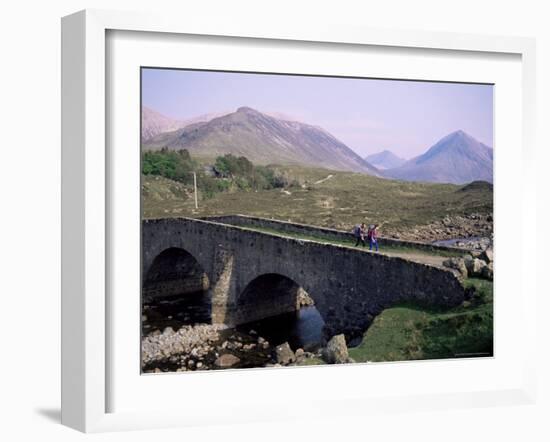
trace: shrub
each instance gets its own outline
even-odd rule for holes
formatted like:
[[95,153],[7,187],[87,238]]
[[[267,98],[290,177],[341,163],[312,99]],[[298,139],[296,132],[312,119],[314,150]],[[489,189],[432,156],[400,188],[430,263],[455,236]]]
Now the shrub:
[[216,158],[213,168],[217,176],[212,176],[206,173],[192,157],[186,149],[175,151],[163,148],[159,151],[147,151],[142,154],[142,173],[146,175],[158,175],[189,185],[193,185],[193,172],[196,172],[199,190],[203,197],[210,198],[217,193],[235,190],[245,191],[258,190],[266,190],[285,187],[288,183],[286,179],[269,167],[263,166],[256,166],[244,156],[238,157],[230,153]]

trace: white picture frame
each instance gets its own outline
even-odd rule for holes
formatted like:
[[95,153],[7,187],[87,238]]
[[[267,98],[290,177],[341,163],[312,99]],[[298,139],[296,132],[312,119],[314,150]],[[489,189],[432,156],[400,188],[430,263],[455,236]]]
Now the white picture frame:
[[[86,432],[208,424],[213,416],[206,416],[199,406],[193,414],[188,410],[110,411],[108,401],[111,386],[109,375],[110,358],[109,327],[112,321],[108,298],[109,274],[109,256],[111,201],[109,182],[106,122],[109,116],[106,70],[108,55],[106,37],[108,32],[151,32],[166,35],[196,35],[269,40],[286,42],[335,43],[340,47],[366,45],[381,48],[424,49],[476,53],[480,58],[485,54],[508,54],[521,57],[521,123],[521,151],[524,180],[520,192],[523,219],[535,219],[535,193],[534,174],[527,173],[534,167],[535,57],[535,41],[527,38],[349,28],[342,26],[310,25],[302,27],[280,24],[224,22],[218,23],[199,19],[184,23],[178,18],[148,14],[87,10],[63,18],[62,25],[62,346],[62,424]],[[497,405],[505,403],[533,403],[536,391],[533,339],[526,340],[521,362],[523,370],[520,382],[487,390],[479,389],[455,393],[433,391],[426,394],[377,396],[376,402],[366,395],[333,397],[312,400],[310,409],[306,413],[298,406],[260,408],[237,397],[232,399],[241,421],[282,419],[300,414],[305,417],[334,415],[334,401],[338,401],[338,414],[363,414],[382,409],[389,412],[418,408],[426,409]],[[519,318],[526,337],[535,334],[536,292],[533,279],[521,278],[522,314]],[[533,245],[521,244],[521,259],[533,254]],[[216,415],[217,422],[235,422],[235,414]],[[259,377],[258,371],[246,371],[238,376]],[[361,367],[347,368],[349,376],[356,376]],[[425,371],[426,364],[417,362],[416,371]],[[440,366],[441,370],[460,369],[456,366]]]

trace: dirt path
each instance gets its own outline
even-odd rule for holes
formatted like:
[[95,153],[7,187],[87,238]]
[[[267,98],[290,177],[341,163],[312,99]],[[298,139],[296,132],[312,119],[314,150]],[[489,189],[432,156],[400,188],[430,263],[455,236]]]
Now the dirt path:
[[448,259],[444,256],[427,254],[428,253],[410,252],[397,252],[381,250],[380,252],[388,256],[399,257],[415,262],[429,265],[439,267],[444,267],[442,262]]
[[320,184],[334,177],[335,176],[331,174],[326,177],[313,183],[315,185]]
[[[380,250],[378,253],[392,257],[399,257],[411,261],[441,268],[444,268],[443,263],[448,257],[436,253],[432,253],[423,250],[407,249],[400,249],[396,250],[389,247],[380,246]],[[314,238],[303,235],[284,233],[276,231],[257,228],[250,229],[253,230],[273,235],[290,237],[290,238],[316,242],[333,245],[343,246],[370,253],[377,253],[369,250],[368,247],[357,247],[353,246],[353,241],[345,242],[337,241],[326,239]]]

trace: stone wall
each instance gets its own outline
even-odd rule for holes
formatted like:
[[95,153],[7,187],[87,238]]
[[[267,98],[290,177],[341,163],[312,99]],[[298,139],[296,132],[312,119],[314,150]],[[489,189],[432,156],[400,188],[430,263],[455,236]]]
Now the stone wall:
[[[376,315],[384,309],[403,301],[413,301],[424,304],[449,307],[459,305],[464,299],[464,288],[452,272],[442,269],[408,261],[401,258],[370,253],[364,250],[273,235],[217,222],[184,218],[142,221],[142,275],[147,274],[155,258],[167,248],[180,248],[192,255],[204,270],[209,280],[213,322],[234,325],[258,318],[254,311],[254,300],[246,290],[251,282],[266,274],[281,275],[293,281],[310,295],[325,322],[325,335],[330,336],[344,332],[349,338],[361,335]],[[268,304],[258,296],[257,300],[258,310],[267,316],[280,312],[264,308]]]
[[[228,215],[224,216],[206,217],[201,219],[237,226],[275,230],[282,234],[287,233],[309,236],[321,239],[341,241],[349,241],[355,239],[353,233],[334,229],[270,219],[243,215]],[[450,251],[460,253],[467,253],[468,250],[455,247],[433,245],[428,243],[401,240],[383,237],[378,237],[379,246],[401,247],[412,248],[420,250],[437,251]]]

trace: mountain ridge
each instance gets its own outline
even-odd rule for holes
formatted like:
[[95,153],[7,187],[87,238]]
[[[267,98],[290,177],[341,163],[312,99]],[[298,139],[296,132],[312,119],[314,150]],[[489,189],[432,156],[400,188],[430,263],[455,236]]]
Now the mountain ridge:
[[203,114],[192,118],[184,119],[176,119],[169,117],[146,106],[142,106],[142,118],[141,137],[142,141],[147,141],[160,134],[177,130],[201,122],[207,122],[214,118],[228,114],[230,111]]
[[381,176],[380,171],[323,128],[302,122],[276,118],[247,106],[241,106],[234,112],[214,118],[206,122],[198,122],[173,131],[158,134],[143,142],[143,149],[154,150],[165,147],[169,149],[187,149],[192,153],[207,156],[217,156],[231,153],[238,156],[244,156],[256,164],[300,164],[338,170],[345,170]]
[[402,166],[384,171],[384,177],[409,181],[418,181],[461,184],[482,180],[493,183],[493,150],[462,130],[457,130],[442,138],[424,153],[406,162]]
[[394,168],[399,167],[404,164],[406,160],[398,156],[391,151],[387,149],[367,156],[365,160],[379,169],[390,169]]

